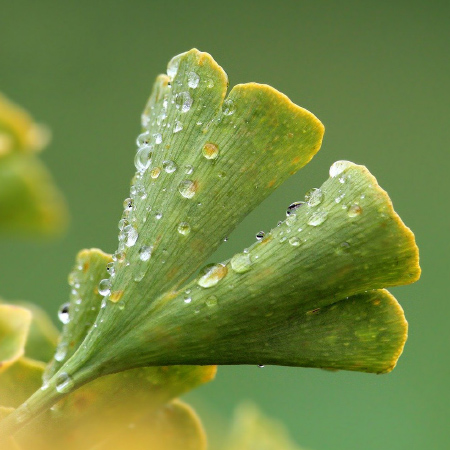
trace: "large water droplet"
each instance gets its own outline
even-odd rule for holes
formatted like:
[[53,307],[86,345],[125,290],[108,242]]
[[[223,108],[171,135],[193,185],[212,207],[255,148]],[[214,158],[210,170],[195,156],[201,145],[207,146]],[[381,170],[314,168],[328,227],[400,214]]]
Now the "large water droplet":
[[99,282],[98,289],[99,294],[103,296],[106,296],[110,294],[111,284],[111,283],[110,279],[104,279]]
[[188,86],[193,89],[196,89],[198,86],[200,79],[199,75],[194,72],[189,72],[188,77]]
[[67,342],[60,342],[57,347],[55,352],[54,359],[59,362],[63,361],[65,358],[67,354],[67,351],[68,347]]
[[176,95],[175,101],[177,109],[181,109],[181,113],[185,113],[189,111],[191,107],[193,102],[192,98],[189,93],[190,92],[181,92]]
[[177,229],[178,233],[179,233],[186,236],[187,235],[190,233],[191,229],[190,224],[187,222],[182,222],[178,225]]
[[135,156],[134,162],[135,166],[138,171],[143,172],[150,166],[152,153],[151,152],[151,147],[149,146],[146,146],[139,148]]
[[150,172],[150,174],[151,178],[156,179],[158,178],[161,172],[161,169],[158,167],[154,167]]
[[180,55],[178,55],[171,59],[172,60],[168,63],[167,70],[167,75],[173,80],[177,74],[180,62]]
[[227,116],[231,116],[235,111],[235,107],[234,103],[232,99],[228,99],[224,101],[223,106],[223,114]]
[[250,270],[252,264],[251,260],[250,255],[249,253],[239,253],[234,255],[231,259],[230,263],[232,270],[238,273],[244,273]]
[[184,180],[179,184],[178,189],[179,191],[182,196],[189,199],[193,197],[195,195],[196,191],[196,183],[191,180]]
[[68,393],[72,390],[74,386],[74,382],[72,378],[65,372],[63,372],[57,377],[56,382],[56,390],[60,393]]
[[64,303],[60,308],[58,312],[58,317],[60,321],[64,324],[65,324],[69,323],[70,319],[69,312],[69,303]]
[[139,256],[140,260],[144,261],[148,261],[151,257],[153,249],[153,246],[142,246],[139,250]]
[[226,266],[222,264],[212,264],[203,268],[201,272],[202,276],[197,281],[198,285],[202,287],[207,288],[214,286],[222,279],[226,276],[228,270]]
[[295,247],[299,246],[300,244],[300,240],[299,238],[294,236],[289,239],[289,244]]
[[344,170],[353,165],[355,165],[351,162],[343,160],[342,160],[334,163],[332,165],[329,170],[329,173],[330,177],[335,177],[341,174]]
[[125,246],[130,247],[134,246],[138,238],[138,233],[136,229],[132,225],[128,225],[124,228],[123,232],[125,237]]
[[211,143],[206,143],[203,148],[202,151],[203,156],[208,159],[217,159],[217,158],[219,154],[219,150],[217,146],[215,144]]
[[348,216],[352,218],[355,217],[359,216],[362,212],[362,208],[358,205],[356,204],[352,204],[354,205],[349,206],[347,212]]
[[176,120],[175,125],[173,129],[173,133],[177,133],[183,130],[183,124],[181,122],[177,121]]
[[146,146],[149,144],[151,137],[149,132],[147,131],[145,132],[140,134],[137,139],[136,142],[138,147]]
[[313,188],[307,192],[305,196],[305,201],[309,204],[307,205],[311,207],[319,205],[323,200],[324,196],[322,191],[319,189]]
[[328,214],[327,211],[322,210],[324,211],[318,211],[312,214],[309,218],[307,223],[312,226],[318,226],[322,224],[327,218]]
[[166,173],[172,173],[176,171],[177,170],[177,166],[175,162],[171,160],[164,160],[162,166]]
[[265,234],[265,232],[263,231],[259,231],[256,235],[256,239],[258,240],[262,240],[264,238]]
[[294,202],[288,206],[286,213],[287,216],[291,215],[292,213],[303,205],[304,205],[304,202],[300,201],[296,201],[298,202]]

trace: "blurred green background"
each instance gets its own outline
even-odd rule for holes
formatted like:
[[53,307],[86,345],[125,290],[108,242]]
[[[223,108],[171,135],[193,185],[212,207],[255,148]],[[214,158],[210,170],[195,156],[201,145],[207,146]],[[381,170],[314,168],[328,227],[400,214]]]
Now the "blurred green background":
[[67,276],[78,249],[97,246],[110,253],[116,249],[118,221],[133,172],[134,140],[139,131],[140,115],[156,74],[163,72],[170,57],[193,47],[211,53],[229,74],[230,84],[252,81],[270,84],[316,114],[327,127],[322,150],[307,167],[294,176],[240,225],[214,259],[224,259],[253,241],[256,231],[269,229],[284,217],[286,205],[301,198],[307,189],[320,185],[327,177],[330,164],[342,158],[366,165],[389,193],[400,216],[415,232],[421,252],[422,279],[415,285],[392,290],[406,311],[411,333],[399,365],[391,374],[382,376],[292,368],[222,367],[215,381],[188,395],[211,427],[230,417],[233,409],[243,398],[253,400],[268,414],[284,422],[298,443],[313,449],[449,449],[450,389],[449,326],[450,305],[448,301],[449,251],[449,143],[450,1],[347,2],[275,1],[171,1],[76,1],[0,1],[0,89],[52,128],[54,139],[42,156],[68,199],[72,219],[69,231],[60,241],[39,242],[1,237],[0,294],[7,299],[26,299],[42,304],[56,319],[56,308],[68,298]]

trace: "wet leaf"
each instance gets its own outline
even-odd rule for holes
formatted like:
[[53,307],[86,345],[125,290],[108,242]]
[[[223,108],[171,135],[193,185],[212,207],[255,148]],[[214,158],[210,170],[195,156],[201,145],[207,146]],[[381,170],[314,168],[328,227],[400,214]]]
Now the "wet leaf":
[[[411,283],[419,277],[418,254],[413,235],[396,214],[388,197],[365,167],[347,163],[347,167],[337,176],[331,176],[306,204],[287,217],[286,221],[248,249],[248,270],[242,271],[242,263],[235,265],[235,258],[201,276],[178,292],[170,293],[148,303],[146,314],[133,322],[133,328],[117,340],[111,335],[95,350],[106,359],[114,359],[108,351],[114,350],[115,365],[120,352],[128,364],[180,364],[275,364],[314,367],[329,367],[378,373],[392,370],[403,347],[406,333],[406,323],[398,303],[385,291],[365,292],[384,287]],[[109,320],[108,315],[99,315],[104,321]],[[316,216],[327,218],[317,223]]]

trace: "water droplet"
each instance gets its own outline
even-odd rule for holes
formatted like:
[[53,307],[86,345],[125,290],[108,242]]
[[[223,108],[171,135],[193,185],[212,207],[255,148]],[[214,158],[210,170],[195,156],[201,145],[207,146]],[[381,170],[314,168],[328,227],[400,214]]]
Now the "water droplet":
[[162,140],[162,135],[158,133],[153,135],[155,139],[155,143],[157,144],[161,144]]
[[133,208],[133,203],[134,205],[133,199],[129,198],[126,198],[123,203],[124,211],[127,212],[131,211]]
[[54,359],[59,362],[63,361],[65,358],[67,354],[67,349],[68,347],[67,342],[60,342],[57,347],[55,352]]
[[258,365],[258,368],[263,368],[266,366],[262,365]]
[[130,247],[134,246],[138,238],[138,233],[136,229],[132,225],[128,225],[124,228],[123,232],[125,236],[125,246]]
[[158,167],[154,167],[150,172],[150,174],[151,178],[156,179],[158,178],[161,172],[161,169]]
[[212,79],[208,79],[207,82],[207,88],[211,88],[210,89],[214,87],[214,81]]
[[355,165],[351,162],[343,160],[333,163],[329,170],[329,173],[330,177],[335,177],[339,175],[350,166]]
[[208,306],[210,308],[217,306],[218,302],[218,298],[217,297],[213,295],[213,296],[208,297],[205,301],[206,306]]
[[187,235],[190,233],[191,229],[190,224],[187,222],[182,222],[178,225],[177,232],[183,235]]
[[289,244],[295,247],[299,246],[300,244],[300,239],[297,237],[291,237],[289,240]]
[[296,201],[298,202],[294,202],[288,206],[286,213],[287,217],[288,216],[303,205],[304,205],[304,202],[300,201]]
[[152,254],[153,248],[153,246],[142,246],[139,250],[139,257],[141,261],[148,261],[150,258]]
[[232,99],[228,99],[224,101],[223,106],[223,114],[227,116],[231,116],[235,111],[235,107],[234,103]]
[[195,168],[191,165],[186,165],[185,168],[185,173],[189,175],[193,173],[194,169]]
[[249,253],[239,253],[234,255],[231,259],[230,263],[232,270],[236,272],[237,273],[244,273],[250,270],[252,264],[251,260],[250,255]]
[[265,234],[265,232],[263,231],[259,231],[256,235],[256,239],[258,240],[262,240],[264,238]]
[[150,166],[151,160],[152,155],[150,146],[145,146],[140,148],[139,148],[135,156],[134,162],[135,166],[138,171],[143,172]]
[[184,180],[179,184],[178,189],[179,191],[182,196],[189,199],[193,197],[195,195],[196,191],[196,183],[191,180]]
[[307,223],[312,226],[318,226],[322,224],[327,218],[328,214],[327,211],[317,211],[310,216]]
[[319,205],[323,200],[324,196],[322,191],[319,189],[313,188],[307,192],[305,196],[305,201],[309,204],[307,205],[311,207]]
[[295,213],[291,213],[286,219],[285,222],[287,226],[291,226],[295,223],[296,219],[296,215]]
[[172,60],[168,63],[167,70],[167,75],[173,80],[177,74],[180,62],[180,55],[178,55],[171,59]]
[[191,297],[185,297],[184,299],[184,303],[188,304],[191,303],[192,299]]
[[118,290],[111,292],[109,299],[111,302],[116,303],[121,299],[124,293],[124,290]]
[[335,202],[339,204],[343,199],[345,197],[345,193],[342,193],[342,194],[338,196],[335,198]]
[[58,312],[58,317],[60,321],[64,324],[65,324],[69,323],[70,319],[69,314],[69,303],[64,303],[60,308]]
[[359,216],[362,212],[362,208],[358,205],[356,204],[350,205],[347,211],[348,216],[352,218],[355,217]]
[[222,264],[211,264],[204,267],[201,272],[202,276],[197,281],[198,285],[202,287],[207,288],[214,286],[222,279],[226,276],[228,270],[226,266]]
[[146,146],[149,144],[150,140],[150,133],[147,131],[139,135],[136,141],[138,147]]
[[211,143],[206,143],[203,148],[202,151],[203,156],[207,159],[217,159],[217,158],[219,154],[219,150],[217,146],[215,144]]
[[111,283],[110,279],[104,279],[99,282],[98,289],[99,294],[103,296],[106,296],[110,294],[111,284]]
[[189,72],[188,77],[188,86],[193,89],[196,89],[198,86],[200,79],[199,75],[194,72]]
[[341,242],[343,243],[339,244],[336,250],[337,253],[340,254],[348,253],[350,249],[350,244],[347,242]]
[[155,214],[155,218],[156,220],[160,220],[163,216],[163,214],[159,212],[156,212]]
[[177,166],[175,162],[171,160],[164,160],[162,166],[166,173],[172,173],[176,171],[177,170]]
[[129,223],[129,221],[127,219],[121,219],[118,224],[118,229],[122,231],[126,225],[127,226]]
[[177,94],[175,100],[177,110],[181,108],[181,113],[185,113],[189,111],[191,107],[193,102],[192,98],[189,93],[190,92],[182,92]]
[[173,129],[173,133],[177,133],[183,130],[183,124],[181,122],[177,121],[176,120],[175,125]]
[[135,282],[140,282],[144,278],[145,274],[146,273],[144,268],[140,268],[140,270],[139,268],[135,274],[134,279]]
[[73,379],[65,372],[61,372],[63,373],[59,374],[56,380],[56,390],[60,393],[68,393],[73,389],[74,385]]

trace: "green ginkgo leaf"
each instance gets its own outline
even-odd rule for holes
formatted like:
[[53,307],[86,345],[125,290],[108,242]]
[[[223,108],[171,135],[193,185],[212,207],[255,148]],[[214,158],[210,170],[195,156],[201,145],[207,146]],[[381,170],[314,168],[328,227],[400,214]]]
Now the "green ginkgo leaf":
[[[261,234],[255,244],[227,261],[197,270],[237,224],[278,185],[308,162],[320,148],[324,128],[317,118],[269,86],[251,83],[234,87],[226,98],[227,78],[223,71],[209,55],[193,50],[174,58],[168,66],[168,75],[159,76],[142,117],[143,133],[139,136],[135,164],[137,171],[119,223],[119,244],[108,275],[98,283],[98,297],[91,297],[100,274],[97,270],[79,285],[95,304],[92,323],[81,317],[82,306],[70,301],[68,317],[79,330],[64,329],[62,342],[73,348],[53,368],[43,388],[1,423],[2,433],[9,433],[83,385],[105,375],[152,366],[232,364],[274,364],[383,373],[393,369],[405,343],[407,326],[400,305],[382,288],[410,283],[419,278],[418,252],[413,235],[394,211],[389,198],[366,168],[341,160],[330,168],[330,177],[320,189],[310,190],[304,201],[291,204],[285,221],[265,235]],[[98,268],[107,261],[100,258]]]

